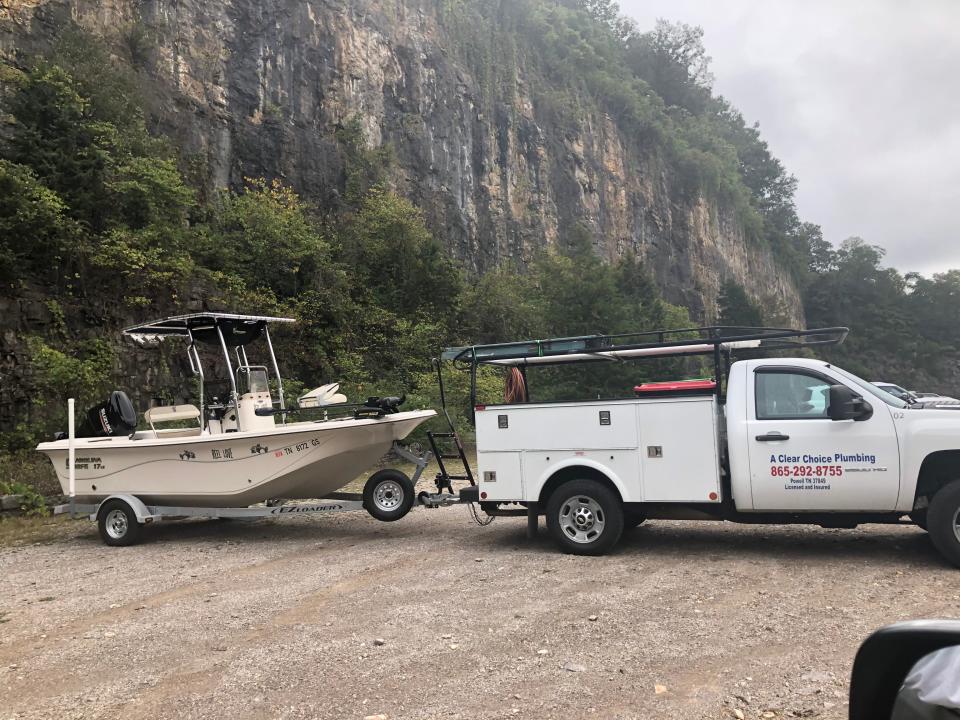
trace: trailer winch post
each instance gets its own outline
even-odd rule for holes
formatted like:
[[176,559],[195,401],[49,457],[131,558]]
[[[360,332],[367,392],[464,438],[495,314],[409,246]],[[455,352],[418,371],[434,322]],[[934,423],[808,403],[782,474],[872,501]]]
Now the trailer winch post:
[[71,512],[71,517],[75,518],[76,493],[75,480],[75,398],[68,398],[68,482]]

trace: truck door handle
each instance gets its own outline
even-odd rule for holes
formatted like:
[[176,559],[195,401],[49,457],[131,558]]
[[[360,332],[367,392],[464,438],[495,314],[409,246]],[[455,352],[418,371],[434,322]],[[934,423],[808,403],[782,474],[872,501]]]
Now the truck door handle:
[[759,435],[755,437],[756,440],[761,442],[774,441],[781,441],[788,440],[790,436],[775,431],[774,432],[770,432],[764,435]]

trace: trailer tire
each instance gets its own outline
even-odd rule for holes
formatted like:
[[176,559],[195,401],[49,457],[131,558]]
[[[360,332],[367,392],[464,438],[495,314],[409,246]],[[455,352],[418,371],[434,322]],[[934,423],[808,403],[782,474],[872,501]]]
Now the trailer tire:
[[624,514],[621,500],[608,487],[594,480],[572,480],[557,487],[548,499],[546,511],[548,529],[556,542],[565,553],[596,556],[609,552],[619,539],[624,529]]
[[139,522],[135,513],[128,503],[119,499],[114,499],[103,504],[98,513],[98,528],[100,536],[104,543],[109,546],[129,546],[137,543],[141,537],[142,526]]
[[960,481],[954,481],[939,490],[933,498],[927,511],[927,528],[932,542],[943,557],[956,567],[960,567],[960,503]]
[[415,500],[415,489],[413,483],[403,472],[393,469],[384,469],[376,472],[366,481],[363,492],[363,504],[368,513],[377,520],[388,522],[399,520],[409,512]]

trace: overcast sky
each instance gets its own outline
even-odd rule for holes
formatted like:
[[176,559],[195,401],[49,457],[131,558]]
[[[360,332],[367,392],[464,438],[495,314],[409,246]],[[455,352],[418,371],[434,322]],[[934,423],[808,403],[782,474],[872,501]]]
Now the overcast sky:
[[826,238],[836,244],[853,234],[887,249],[887,263],[903,271],[937,272],[960,267],[960,0],[620,0],[621,9],[643,28],[652,27],[657,17],[703,26],[717,92],[729,99],[751,123],[757,121],[772,151],[799,180],[798,205],[801,218],[821,225]]

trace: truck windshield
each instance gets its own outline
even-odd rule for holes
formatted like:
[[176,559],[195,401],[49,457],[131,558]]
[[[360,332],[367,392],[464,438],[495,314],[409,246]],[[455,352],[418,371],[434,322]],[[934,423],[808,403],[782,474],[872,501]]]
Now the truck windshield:
[[901,409],[907,407],[907,403],[882,389],[836,366],[830,368],[857,386],[862,390],[878,398],[887,404]]

